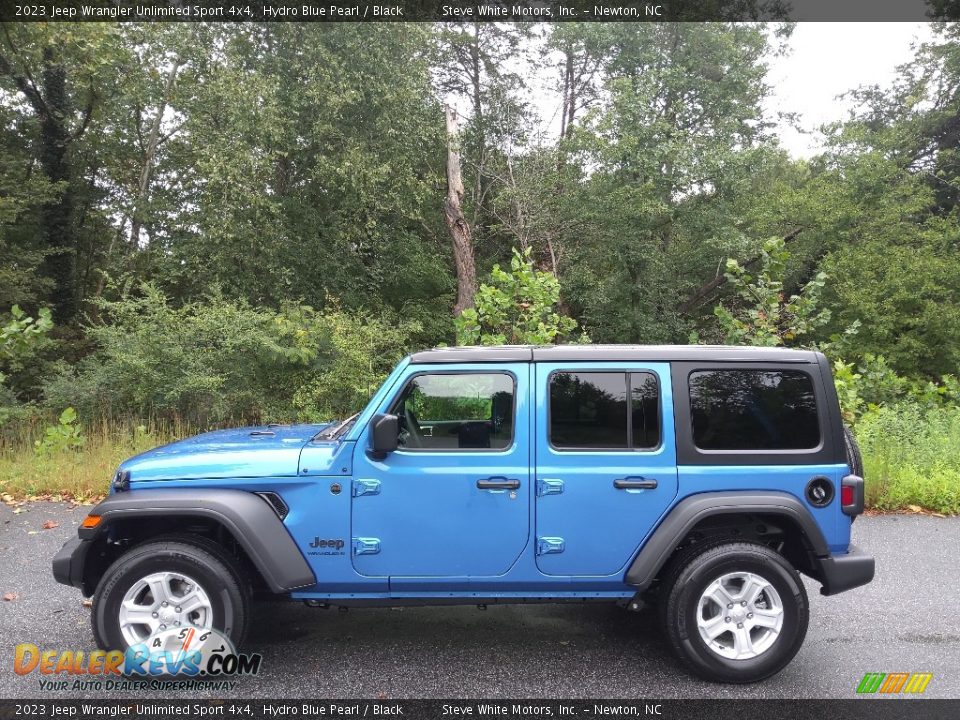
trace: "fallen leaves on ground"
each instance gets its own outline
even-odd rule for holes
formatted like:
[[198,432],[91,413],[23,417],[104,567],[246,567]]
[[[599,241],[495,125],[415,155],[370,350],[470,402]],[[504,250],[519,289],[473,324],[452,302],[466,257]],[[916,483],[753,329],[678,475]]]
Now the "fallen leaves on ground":
[[55,528],[59,527],[59,523],[54,520],[47,520],[41,525],[44,530],[56,529]]
[[13,592],[5,592],[2,597],[3,601],[9,602],[18,599],[18,594]]
[[94,494],[90,495],[66,493],[46,493],[21,495],[15,496],[9,493],[0,493],[0,500],[6,505],[15,509],[32,502],[65,502],[69,503],[68,509],[73,509],[78,506],[96,504],[105,498],[105,494]]
[[863,514],[868,517],[909,514],[921,515],[939,518],[943,518],[950,517],[950,515],[942,513],[913,504],[909,504],[899,509],[888,510],[873,508],[866,509]]

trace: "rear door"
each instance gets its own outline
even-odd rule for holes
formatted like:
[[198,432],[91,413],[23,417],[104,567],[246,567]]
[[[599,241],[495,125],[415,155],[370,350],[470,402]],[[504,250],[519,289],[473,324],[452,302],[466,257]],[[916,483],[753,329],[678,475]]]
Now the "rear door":
[[551,575],[607,576],[621,572],[677,493],[677,470],[670,366],[666,363],[570,363],[537,363],[534,370],[536,403],[535,460],[537,565],[543,573]]

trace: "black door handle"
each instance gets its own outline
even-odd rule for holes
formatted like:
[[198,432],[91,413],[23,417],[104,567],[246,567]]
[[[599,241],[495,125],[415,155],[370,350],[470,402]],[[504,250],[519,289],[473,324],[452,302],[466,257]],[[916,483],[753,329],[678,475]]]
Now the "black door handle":
[[507,489],[514,490],[520,488],[520,481],[517,479],[510,479],[503,477],[493,477],[491,478],[477,480],[476,485],[478,489],[489,489],[500,490]]
[[658,485],[657,480],[653,479],[648,479],[640,477],[636,478],[629,477],[625,478],[619,478],[614,480],[613,484],[616,489],[655,489]]

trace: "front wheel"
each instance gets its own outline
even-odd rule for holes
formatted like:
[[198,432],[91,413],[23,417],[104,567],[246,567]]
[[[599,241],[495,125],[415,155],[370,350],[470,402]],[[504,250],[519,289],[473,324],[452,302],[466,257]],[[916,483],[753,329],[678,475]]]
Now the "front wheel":
[[248,597],[241,575],[232,559],[217,547],[198,542],[168,540],[149,542],[134,547],[115,561],[100,580],[93,601],[92,626],[97,645],[104,650],[116,649],[123,650],[142,643],[159,632],[180,628],[216,629],[237,646],[242,642],[248,615]]
[[661,614],[672,649],[693,672],[706,679],[719,682],[744,683],[759,681],[781,671],[797,653],[805,637],[809,616],[808,597],[798,573],[781,555],[762,545],[742,542],[731,542],[713,546],[686,558],[665,578]]

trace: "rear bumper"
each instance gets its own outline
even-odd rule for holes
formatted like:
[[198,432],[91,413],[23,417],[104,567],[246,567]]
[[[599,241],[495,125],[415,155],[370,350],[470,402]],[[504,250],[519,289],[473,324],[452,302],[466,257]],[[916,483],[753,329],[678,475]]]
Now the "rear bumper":
[[53,558],[52,567],[54,579],[60,583],[73,586],[83,590],[85,594],[89,594],[84,586],[84,568],[89,550],[92,545],[92,541],[74,538],[67,541]]
[[820,591],[822,595],[832,595],[867,584],[873,579],[875,571],[875,562],[873,556],[866,554],[858,546],[850,545],[848,553],[832,555],[820,560],[822,586]]

